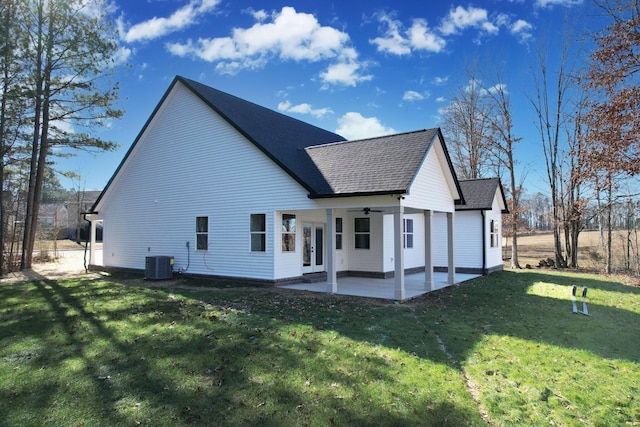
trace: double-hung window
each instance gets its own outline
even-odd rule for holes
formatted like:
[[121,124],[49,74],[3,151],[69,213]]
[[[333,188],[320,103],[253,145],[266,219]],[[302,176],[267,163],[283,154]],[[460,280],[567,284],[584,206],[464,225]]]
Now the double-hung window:
[[336,219],[336,235],[335,246],[336,250],[341,250],[342,248],[343,224],[342,218],[338,217]]
[[250,227],[251,249],[252,252],[266,252],[266,214],[250,214]]
[[493,247],[499,247],[499,238],[500,238],[498,230],[498,226],[497,221],[491,219],[490,224],[490,246]]
[[403,232],[404,238],[404,248],[413,248],[413,219],[406,219],[405,217],[404,222],[404,228]]
[[296,223],[296,216],[292,214],[282,214],[282,252],[295,252]]
[[208,220],[209,218],[205,216],[196,217],[196,250],[208,250],[208,237],[209,233]]
[[355,242],[355,249],[370,249],[370,218],[355,218],[354,238]]

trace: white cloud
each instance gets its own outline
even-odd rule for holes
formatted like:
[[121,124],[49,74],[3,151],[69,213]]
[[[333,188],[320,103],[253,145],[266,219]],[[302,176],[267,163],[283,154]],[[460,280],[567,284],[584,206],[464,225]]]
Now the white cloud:
[[128,61],[132,54],[132,50],[126,47],[120,46],[116,52],[113,58],[115,65],[120,65],[124,64]]
[[221,0],[192,0],[191,2],[175,11],[168,17],[154,17],[146,21],[135,24],[126,30],[121,18],[119,21],[119,25],[123,40],[130,43],[132,42],[156,39],[163,36],[188,27],[194,23],[200,15],[214,10]]
[[472,6],[465,8],[461,6],[457,6],[455,9],[451,9],[448,15],[443,19],[439,29],[443,35],[447,35],[456,34],[462,30],[469,28],[478,28],[490,33],[494,33],[497,31],[497,27],[488,20],[488,14],[486,9],[477,8]]
[[302,103],[297,105],[292,105],[289,101],[285,101],[278,104],[278,110],[285,112],[303,114],[309,114],[317,118],[322,118],[329,114],[334,114],[333,110],[327,107],[318,109],[314,109],[310,104],[306,103]]
[[437,76],[433,78],[432,82],[434,85],[439,86],[443,85],[447,83],[449,79],[449,77],[447,76],[441,77]]
[[371,75],[363,75],[358,73],[361,66],[357,61],[348,61],[346,62],[340,62],[329,66],[325,72],[320,73],[320,76],[325,83],[325,89],[327,84],[338,84],[355,87],[360,82],[372,80],[373,76]]
[[532,37],[531,30],[533,29],[533,25],[521,19],[519,19],[509,26],[510,33],[520,38],[520,43],[525,43],[530,40],[533,36]]
[[417,101],[425,99],[424,95],[416,91],[410,90],[404,92],[403,97],[403,101]]
[[[376,47],[378,52],[402,56],[418,51],[437,53],[444,51],[447,45],[447,38],[458,34],[469,29],[477,30],[478,35],[474,42],[480,43],[483,36],[498,34],[502,28],[508,29],[511,34],[519,38],[521,42],[526,42],[532,37],[531,32],[533,25],[521,19],[512,22],[512,17],[504,13],[494,13],[490,15],[487,9],[470,6],[466,7],[458,6],[449,10],[448,14],[441,19],[440,25],[436,28],[429,27],[425,19],[413,19],[410,27],[406,28],[401,21],[395,18],[395,13],[380,13],[376,16],[381,28],[381,35],[368,41]],[[550,2],[555,1],[560,2],[579,1],[577,0],[537,0]]]
[[339,126],[336,130],[337,133],[349,140],[362,139],[398,133],[395,129],[383,126],[378,119],[374,117],[367,118],[356,112],[349,112],[338,119]]
[[393,19],[391,14],[382,13],[377,16],[379,21],[386,29],[383,36],[369,40],[371,44],[377,45],[377,51],[399,55],[405,55],[410,54],[412,50],[424,50],[432,52],[439,52],[444,49],[447,42],[429,28],[426,20],[422,19],[415,19],[409,29],[405,31],[402,23],[398,20]]
[[498,83],[493,86],[489,87],[486,91],[493,94],[494,93],[501,92],[505,94],[508,94],[507,85],[504,83]]
[[507,86],[505,83],[498,83],[492,86],[488,87],[484,87],[482,80],[476,79],[470,79],[464,89],[468,93],[475,92],[482,96],[485,96],[489,94],[494,94],[500,91],[506,94],[508,93]]
[[410,43],[414,50],[424,50],[436,53],[442,51],[446,45],[446,41],[429,28],[426,20],[420,19],[415,19],[411,27],[408,32]]
[[256,11],[252,9],[250,9],[246,11],[251,14],[254,18],[256,21],[260,22],[264,21],[268,18],[268,14],[263,10]]
[[80,12],[88,16],[93,18],[97,18],[106,15],[110,15],[117,12],[118,7],[114,0],[89,0],[80,7]]
[[172,53],[179,56],[193,56],[209,62],[217,62],[216,71],[225,74],[234,74],[243,69],[254,69],[264,67],[271,59],[276,58],[285,61],[301,61],[316,62],[326,60],[336,60],[320,75],[325,84],[341,84],[353,86],[359,82],[369,80],[373,77],[361,74],[365,64],[358,61],[358,53],[348,45],[350,39],[348,34],[332,27],[320,25],[314,15],[298,12],[292,7],[283,7],[280,12],[275,12],[268,16],[271,20],[266,19],[263,11],[251,13],[257,21],[251,28],[235,28],[230,36],[214,38],[201,38],[196,41],[190,40],[185,43],[169,43],[165,46]]
[[557,5],[561,6],[570,7],[575,5],[579,5],[583,3],[583,0],[536,0],[534,5],[537,7],[545,7]]
[[378,37],[369,41],[376,46],[378,51],[399,55],[403,55],[411,53],[408,40],[399,33],[402,27],[402,22],[395,20],[389,15],[383,13],[379,15],[379,19],[380,23],[386,25],[387,28],[383,37]]
[[436,102],[439,103],[441,103],[446,102],[446,98],[441,96],[441,97],[436,98]]

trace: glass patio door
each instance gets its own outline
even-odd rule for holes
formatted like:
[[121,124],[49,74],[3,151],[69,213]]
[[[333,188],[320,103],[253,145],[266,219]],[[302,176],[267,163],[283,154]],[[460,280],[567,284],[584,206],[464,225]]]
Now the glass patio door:
[[303,223],[303,273],[308,273],[321,272],[325,270],[324,261],[324,224]]

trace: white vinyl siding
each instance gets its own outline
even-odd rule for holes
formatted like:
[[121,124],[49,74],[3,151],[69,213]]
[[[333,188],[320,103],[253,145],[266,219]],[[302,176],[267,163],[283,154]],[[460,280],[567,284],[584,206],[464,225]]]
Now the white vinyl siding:
[[[486,231],[488,233],[487,238],[487,268],[492,268],[500,265],[503,263],[502,256],[502,216],[500,207],[498,203],[498,198],[494,197],[491,211],[485,212],[487,224]],[[497,228],[497,246],[491,247],[490,244],[490,232],[489,225],[492,220],[494,221]]]
[[482,268],[483,264],[482,237],[482,218],[481,211],[458,211],[455,215],[455,231],[456,267],[469,268]]
[[[363,272],[383,272],[383,236],[382,234],[383,228],[382,224],[384,216],[380,213],[372,213],[369,215],[370,221],[370,250],[355,249],[354,233],[355,217],[361,214],[346,216],[345,223],[350,224],[349,230],[345,230],[343,234],[350,237],[349,242],[343,241],[343,248],[348,250],[347,256],[349,262],[347,270]],[[344,269],[339,267],[340,270]]]
[[[410,219],[413,220],[414,248],[404,249],[404,261],[405,269],[420,267],[425,266],[424,249],[424,214],[404,214],[404,220]],[[393,215],[385,215],[384,222],[384,271],[389,272],[394,271],[395,267],[394,260],[394,248],[395,244],[394,239],[394,219]]]
[[[448,264],[448,247],[447,224],[447,218],[445,213],[437,212],[433,213],[432,226],[432,239],[433,245],[432,250],[432,254],[434,266],[441,267],[446,267]],[[455,260],[459,262],[459,259]]]
[[[187,267],[187,250],[191,250],[189,273],[274,279],[274,259],[279,256],[273,249],[275,231],[282,225],[273,223],[278,208],[306,209],[316,206],[307,196],[308,192],[227,122],[216,114],[190,91],[178,83],[170,93],[105,194],[98,208],[100,217],[105,220],[104,241],[104,265],[109,266],[144,269],[146,255],[166,255],[175,257],[175,269]],[[250,232],[249,215],[257,211],[266,212],[267,230],[267,250],[263,253],[251,252],[248,240]],[[195,254],[194,217],[205,215],[211,218],[210,229],[215,229],[215,233],[210,233],[208,250]],[[289,277],[297,272],[296,265],[291,265],[291,272],[283,271],[279,277]]]
[[403,204],[421,209],[428,209],[443,212],[454,212],[454,199],[459,196],[453,193],[449,182],[445,176],[444,171],[448,171],[448,167],[444,161],[440,158],[444,156],[439,142],[435,141],[428,153],[410,188],[410,193],[406,195]]

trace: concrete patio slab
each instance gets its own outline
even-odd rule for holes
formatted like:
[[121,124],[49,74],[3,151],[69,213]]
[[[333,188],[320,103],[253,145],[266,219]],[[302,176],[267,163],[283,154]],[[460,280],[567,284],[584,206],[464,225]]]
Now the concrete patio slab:
[[[343,295],[356,296],[391,300],[395,300],[394,279],[379,279],[349,276],[337,279],[337,290],[336,294]],[[424,273],[405,275],[405,296],[404,301],[414,298],[427,293],[424,284]],[[304,283],[283,285],[278,287],[288,289],[327,293],[329,288],[327,281],[312,283]],[[436,273],[434,275],[434,282],[433,291],[449,286],[447,282],[447,273]],[[481,276],[472,274],[461,274],[459,273],[455,276],[457,284]]]

